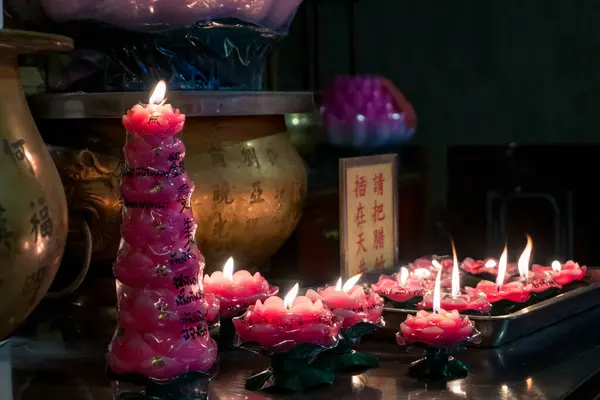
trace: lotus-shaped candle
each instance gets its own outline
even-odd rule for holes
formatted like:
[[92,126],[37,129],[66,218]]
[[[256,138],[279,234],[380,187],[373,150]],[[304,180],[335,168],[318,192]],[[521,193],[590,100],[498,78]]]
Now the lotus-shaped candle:
[[532,291],[532,285],[527,280],[529,273],[528,266],[529,260],[532,250],[532,244],[529,235],[527,245],[518,262],[518,267],[520,278],[511,281],[505,282],[507,266],[507,250],[506,245],[498,263],[498,274],[495,283],[487,280],[482,280],[477,284],[476,289],[482,292],[486,295],[489,302],[493,304],[493,312],[503,314],[511,311],[528,300]]
[[[453,262],[451,284],[451,291],[442,290],[440,294],[440,307],[445,310],[449,311],[485,313],[489,312],[491,308],[491,304],[489,303],[485,294],[478,290],[468,287],[462,290],[460,287],[460,279],[459,268],[455,250],[453,244]],[[421,309],[432,309],[434,306],[434,292],[428,292],[424,297],[422,302],[417,307]],[[434,259],[433,264],[438,266],[439,271],[443,270],[442,266]]]
[[325,95],[322,110],[329,140],[333,145],[361,147],[376,147],[404,142],[413,136],[416,125],[416,115],[412,106],[395,86],[387,79],[376,76],[343,76],[335,79]]
[[385,325],[381,316],[384,306],[383,300],[378,294],[371,290],[355,284],[361,278],[360,274],[351,278],[342,285],[341,277],[337,285],[315,290],[309,289],[306,295],[313,301],[321,301],[337,316],[343,318],[343,326],[342,339],[335,348],[320,354],[313,365],[326,370],[343,370],[355,368],[369,368],[378,365],[377,356],[354,351],[352,347],[359,342],[361,337]]
[[[180,113],[179,109],[175,109],[169,104],[154,104],[151,97],[150,104],[145,105],[141,104],[136,105],[123,116],[122,120],[127,132],[134,132],[139,135],[177,135],[182,129],[185,122],[185,115]],[[162,140],[159,144],[157,139],[156,145],[163,145]],[[155,92],[154,94],[160,94]]]
[[[424,275],[419,275],[414,273],[410,273],[406,267],[401,267],[400,272],[392,276],[380,275],[377,283],[371,285],[372,290],[379,295],[395,303],[400,307],[408,306],[421,301],[426,291]],[[426,273],[427,277],[431,275],[428,269],[424,269],[420,272]]]
[[533,265],[532,271],[535,273],[546,272],[550,274],[556,283],[564,286],[576,281],[582,280],[585,276],[587,272],[587,266],[581,266],[576,262],[569,260],[562,266],[559,261],[554,261],[550,267],[546,267],[537,265]]
[[268,298],[264,303],[259,300],[242,315],[233,319],[233,323],[243,347],[249,350],[269,355],[271,359],[271,368],[247,379],[246,388],[250,390],[259,390],[274,386],[295,391],[300,391],[324,384],[332,384],[334,376],[331,372],[318,370],[312,367],[311,363],[318,354],[336,346],[339,340],[343,322],[342,318],[334,315],[320,300],[313,301],[305,296],[296,297],[299,288],[297,283],[283,299],[276,296]]
[[438,312],[429,313],[423,310],[418,311],[416,316],[408,315],[406,320],[400,326],[401,335],[398,335],[398,343],[402,345],[408,343],[422,343],[429,346],[439,348],[444,348],[453,346],[460,342],[468,340],[472,335],[474,330],[474,326],[467,316],[462,316],[456,311],[452,311],[448,312],[440,308]]
[[269,297],[274,296],[278,293],[279,288],[275,286],[271,286],[263,276],[258,272],[253,275],[245,270],[239,270],[233,273],[234,265],[233,258],[230,257],[225,264],[223,271],[216,271],[211,275],[204,275],[203,285],[205,292],[214,294],[220,303],[220,315],[221,319],[218,342],[221,349],[232,348],[235,335],[235,330],[232,322],[232,318],[245,312],[249,306],[255,304],[258,300],[265,302]]
[[441,292],[441,267],[438,272],[434,288],[433,313],[422,310],[418,311],[416,316],[408,315],[405,321],[400,324],[400,330],[397,334],[397,341],[399,345],[413,344],[425,348],[425,357],[411,364],[409,371],[411,375],[421,378],[440,379],[453,379],[466,376],[468,372],[467,368],[463,363],[449,356],[450,351],[458,349],[466,342],[480,342],[481,336],[467,316],[462,316],[456,311],[448,312],[440,308]]
[[299,344],[310,343],[325,347],[332,347],[337,344],[343,324],[343,319],[334,315],[328,308],[324,306],[321,300],[313,301],[305,296],[298,296],[291,302],[285,303],[283,299],[274,296],[268,298],[264,303],[258,300],[254,306],[250,306],[246,313],[233,319],[233,323],[240,338],[243,342],[256,343],[260,345],[270,352],[284,352]]
[[239,270],[233,273],[233,257],[226,262],[223,272],[219,271],[215,271],[210,276],[205,274],[203,282],[205,293],[212,293],[220,300],[220,312],[221,318],[231,318],[238,315],[246,310],[249,306],[254,304],[258,301],[265,302],[268,298],[277,294],[280,289],[276,286],[271,286],[265,278],[258,272],[252,275],[247,270]]
[[208,372],[215,362],[217,355],[217,346],[210,338],[205,324],[199,324],[195,326],[186,328],[186,332],[183,336],[178,332],[173,334],[161,332],[148,333],[144,334],[133,332],[115,336],[110,345],[107,358],[113,373],[120,374],[139,374],[156,381],[167,381],[191,371],[196,372]]
[[[116,279],[118,307],[118,327],[107,354],[108,372],[115,380],[137,384],[133,390],[143,387],[144,396],[155,398],[179,398],[188,390],[187,385],[196,385],[194,390],[200,395],[198,383],[206,386],[216,358],[217,348],[209,333],[209,323],[214,324],[218,316],[219,302],[212,294],[204,294],[200,280],[205,262],[194,240],[196,224],[189,206],[193,185],[183,169],[183,154],[170,154],[167,159],[173,158],[172,166],[162,171],[164,159],[150,155],[174,144],[173,137],[183,128],[184,116],[163,101],[165,84],[160,82],[150,98],[150,105],[137,105],[122,119],[128,131],[127,142],[130,151],[126,151],[128,168],[121,181],[121,192],[124,202],[121,245],[113,269]],[[122,392],[119,397],[136,397],[140,394]],[[156,166],[142,162],[158,162]]]
[[[494,281],[498,274],[498,260],[491,258],[487,258],[483,260],[475,260],[467,256],[460,266],[466,272],[479,278]],[[507,275],[512,276],[518,274],[517,263],[512,263],[507,265]]]

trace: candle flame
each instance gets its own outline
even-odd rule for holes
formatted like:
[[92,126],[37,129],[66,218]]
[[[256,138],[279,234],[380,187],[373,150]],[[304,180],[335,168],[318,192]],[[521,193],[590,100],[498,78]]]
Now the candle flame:
[[452,297],[455,298],[459,296],[460,296],[460,281],[459,268],[457,259],[457,255],[454,242],[452,241],[453,260],[452,283],[451,281],[452,287]]
[[487,261],[486,262],[484,266],[487,268],[493,268],[497,266],[497,262],[494,260],[491,259]]
[[283,301],[284,303],[284,307],[288,309],[290,308],[299,291],[299,285],[300,284],[296,283],[285,296]]
[[[440,264],[440,268],[438,270],[435,283],[433,294],[433,312],[438,313],[440,309],[441,297],[441,275],[442,269]],[[436,262],[437,263],[438,262],[434,260],[434,262]]]
[[427,279],[431,276],[431,272],[428,269],[424,268],[418,268],[413,271],[413,274],[420,279]]
[[229,258],[224,265],[223,271],[223,275],[226,279],[231,280],[232,280],[233,276],[234,265],[234,261],[232,257],[229,257]]
[[335,290],[338,291],[342,291],[342,278],[340,277],[337,282],[336,285]]
[[507,247],[505,244],[505,247],[501,256],[498,263],[498,273],[496,281],[497,286],[499,287],[503,285],[507,267]]
[[553,271],[557,273],[560,272],[562,268],[560,262],[556,260],[552,262],[551,266]]
[[404,286],[406,283],[409,273],[408,269],[404,267],[401,267],[400,272],[400,285]]
[[529,271],[529,263],[533,247],[531,237],[528,235],[526,235],[527,239],[527,242],[526,246],[518,260],[518,269],[520,276],[524,279],[528,277]]
[[154,89],[149,99],[149,104],[161,104],[164,100],[166,92],[166,86],[165,82],[161,80],[157,84]]
[[342,290],[345,294],[346,293],[358,282],[361,277],[362,274],[358,274],[348,279],[344,284],[342,288]]

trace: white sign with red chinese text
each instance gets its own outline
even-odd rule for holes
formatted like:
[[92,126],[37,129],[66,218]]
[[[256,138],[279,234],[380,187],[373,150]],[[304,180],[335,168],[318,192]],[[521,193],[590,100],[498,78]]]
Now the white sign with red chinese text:
[[340,159],[340,237],[341,273],[346,279],[356,274],[393,266],[398,263],[397,226],[397,156],[394,154]]

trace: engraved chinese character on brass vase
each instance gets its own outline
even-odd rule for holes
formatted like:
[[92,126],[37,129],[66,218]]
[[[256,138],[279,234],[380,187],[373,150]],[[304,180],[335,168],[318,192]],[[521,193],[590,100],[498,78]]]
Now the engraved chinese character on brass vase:
[[22,91],[17,68],[17,55],[39,51],[64,51],[72,48],[72,41],[66,37],[29,32],[6,30],[0,30],[0,99],[0,184],[3,189],[0,193],[0,301],[0,340],[6,338],[27,316],[45,295],[58,269],[64,249],[67,233],[67,204],[60,178],[33,120]]
[[[284,115],[271,115],[220,117],[194,117],[187,113],[185,169],[195,184],[191,207],[199,225],[196,235],[197,242],[204,252],[207,262],[207,273],[220,268],[231,255],[246,269],[254,271],[259,264],[277,251],[292,233],[300,219],[306,195],[306,171],[302,160],[285,133]],[[115,254],[110,249],[118,247],[120,235],[117,223],[120,219],[118,186],[112,183],[121,168],[123,139],[119,119],[113,118],[91,120],[85,119],[50,118],[53,114],[47,111],[48,102],[75,98],[85,104],[87,100],[73,95],[46,95],[31,99],[32,108],[41,115],[38,119],[44,139],[51,145],[51,151],[67,187],[69,208],[74,213],[82,213],[93,220],[94,248],[101,246],[104,250],[94,250],[94,260],[107,260]],[[81,166],[80,152],[86,149],[86,166]],[[172,94],[169,101],[177,102],[177,94]],[[114,94],[107,94],[106,98],[115,99]],[[57,134],[66,131],[73,133],[68,135]],[[186,111],[183,101],[181,111]]]

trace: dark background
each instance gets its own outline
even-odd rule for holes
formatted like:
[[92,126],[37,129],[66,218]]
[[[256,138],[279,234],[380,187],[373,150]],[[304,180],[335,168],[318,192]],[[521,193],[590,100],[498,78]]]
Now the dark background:
[[[269,66],[269,89],[324,91],[334,76],[340,74],[377,74],[389,77],[413,104],[419,117],[417,133],[412,143],[401,150],[405,171],[419,174],[418,185],[423,188],[404,201],[424,206],[424,212],[408,225],[401,222],[402,237],[412,243],[401,247],[403,259],[446,248],[448,233],[454,237],[463,256],[498,255],[505,238],[516,251],[525,245],[524,233],[533,235],[536,263],[573,257],[587,264],[600,264],[600,250],[595,232],[598,225],[596,178],[600,123],[600,3],[596,1],[478,1],[356,0],[307,0],[300,9],[289,34],[273,54]],[[507,202],[506,235],[499,227],[499,204],[514,193],[534,198]],[[548,198],[554,199],[558,212],[558,230],[554,232],[554,213]],[[498,198],[489,211],[487,198],[495,194]]]

